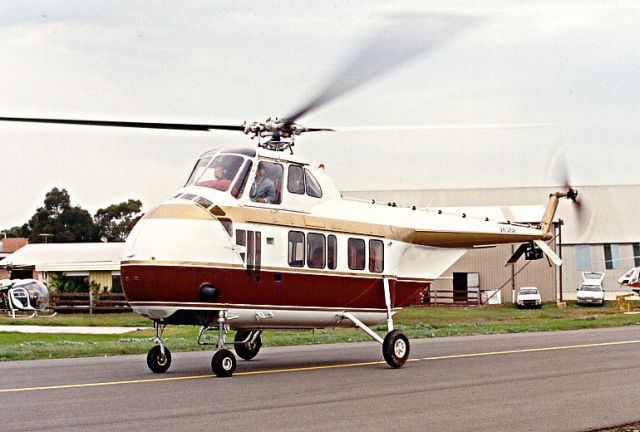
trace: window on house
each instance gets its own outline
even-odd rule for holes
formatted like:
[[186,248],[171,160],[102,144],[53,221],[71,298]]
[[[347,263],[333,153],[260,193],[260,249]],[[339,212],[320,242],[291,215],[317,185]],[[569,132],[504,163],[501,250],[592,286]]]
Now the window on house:
[[634,265],[636,267],[640,266],[640,243],[636,243],[634,244],[633,245]]

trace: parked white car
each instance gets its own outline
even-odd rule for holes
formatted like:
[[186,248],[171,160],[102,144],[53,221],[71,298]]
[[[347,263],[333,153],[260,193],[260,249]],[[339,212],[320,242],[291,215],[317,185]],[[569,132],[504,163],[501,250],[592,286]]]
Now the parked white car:
[[516,304],[518,308],[525,308],[529,307],[534,308],[541,308],[541,297],[539,292],[536,287],[521,287],[517,293]]
[[602,282],[604,278],[604,273],[598,272],[583,272],[583,282],[577,291],[576,302],[579,304],[584,304],[603,305],[604,303],[605,291]]

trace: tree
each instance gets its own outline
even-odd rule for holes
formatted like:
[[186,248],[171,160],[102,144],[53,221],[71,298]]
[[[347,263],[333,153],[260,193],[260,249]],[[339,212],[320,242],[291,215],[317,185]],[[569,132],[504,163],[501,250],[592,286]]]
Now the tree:
[[[55,186],[51,191],[46,194],[43,207],[39,207],[36,212],[29,221],[30,234],[29,239],[31,243],[37,243],[46,241],[57,242],[84,242],[95,241],[97,238],[97,230],[89,212],[78,206],[71,207],[69,193],[64,189],[59,189]],[[50,235],[51,238],[45,240],[46,235]]]
[[117,204],[113,204],[108,207],[100,209],[95,214],[94,218],[98,233],[98,237],[105,237],[110,241],[124,241],[126,237],[133,227],[142,216],[142,201],[130,199],[128,201]]
[[31,232],[29,225],[26,223],[21,226],[16,226],[6,230],[4,230],[4,232],[8,238],[27,237],[27,238],[30,236]]

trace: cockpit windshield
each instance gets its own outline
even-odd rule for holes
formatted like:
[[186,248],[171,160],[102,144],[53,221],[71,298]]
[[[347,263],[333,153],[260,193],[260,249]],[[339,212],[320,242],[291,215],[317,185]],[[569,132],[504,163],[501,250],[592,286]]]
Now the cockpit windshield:
[[185,186],[193,185],[198,186],[207,187],[222,191],[227,191],[236,175],[244,160],[243,156],[228,154],[220,154],[213,159],[206,157],[199,160],[194,168],[190,177]]

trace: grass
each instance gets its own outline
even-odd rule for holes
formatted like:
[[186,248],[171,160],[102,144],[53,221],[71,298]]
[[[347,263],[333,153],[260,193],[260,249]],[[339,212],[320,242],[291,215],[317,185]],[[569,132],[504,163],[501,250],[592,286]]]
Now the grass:
[[[411,338],[418,338],[562,330],[640,325],[640,315],[628,315],[617,313],[612,302],[600,308],[581,307],[569,302],[567,309],[562,310],[551,304],[539,310],[519,310],[511,305],[506,305],[462,308],[458,307],[408,308],[395,315],[395,325]],[[100,335],[0,333],[0,360],[17,360],[95,356],[106,356],[146,353],[153,344],[153,329],[145,329],[121,335]],[[15,320],[5,317],[0,318],[0,325],[108,326],[147,327],[151,325],[151,321],[134,314],[66,314],[47,319]],[[323,329],[321,330],[296,332],[288,331],[265,331],[262,337],[264,346],[275,346],[366,341],[371,339],[361,331],[350,329]],[[163,340],[172,351],[211,350],[211,347],[200,347],[195,342],[199,329],[194,326],[170,326],[164,331]],[[382,335],[387,331],[384,324],[373,329]]]

